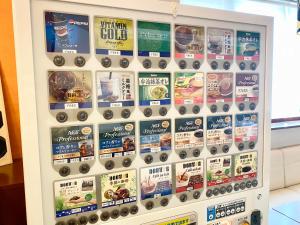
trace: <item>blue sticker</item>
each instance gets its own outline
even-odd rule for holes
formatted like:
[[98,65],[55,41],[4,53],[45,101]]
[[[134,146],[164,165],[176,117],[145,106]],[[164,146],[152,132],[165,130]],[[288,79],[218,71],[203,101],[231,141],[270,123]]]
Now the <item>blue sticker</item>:
[[70,14],[54,12],[45,12],[45,26],[46,38],[47,52],[68,53],[76,53],[89,54],[90,50],[89,37],[89,16]]

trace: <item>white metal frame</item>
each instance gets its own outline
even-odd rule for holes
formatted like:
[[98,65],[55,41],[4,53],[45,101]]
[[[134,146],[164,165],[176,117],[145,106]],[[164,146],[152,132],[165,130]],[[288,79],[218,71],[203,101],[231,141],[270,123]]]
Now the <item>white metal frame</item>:
[[[27,217],[28,225],[40,225],[44,224],[41,170],[41,166],[39,144],[39,136],[37,114],[37,105],[35,88],[34,67],[34,47],[32,37],[31,6],[32,2],[42,0],[13,0],[13,7],[14,29],[19,95],[21,129],[25,184]],[[269,17],[246,14],[205,8],[177,5],[169,2],[149,1],[129,0],[125,1],[113,0],[48,0],[49,3],[54,2],[74,2],[82,4],[97,5],[126,9],[176,15],[201,17],[205,19],[218,20],[264,26],[266,27],[266,45],[264,101],[265,108],[264,117],[264,158],[263,167],[264,187],[254,190],[252,196],[256,196],[262,194],[262,201],[268,201],[269,172],[270,144],[270,123],[271,119],[270,115],[271,91],[272,59],[273,31],[273,18]],[[152,214],[143,215],[140,219],[144,218],[148,220],[156,216],[165,217],[171,213],[171,209],[167,209],[162,216],[159,211]],[[116,221],[109,224],[121,224]],[[185,210],[187,206],[180,208]],[[199,213],[200,217],[205,214]],[[129,219],[128,224],[133,221]],[[189,207],[193,207],[194,202]],[[266,221],[267,215],[264,215]],[[51,192],[48,197],[52,196]],[[216,202],[213,199],[212,203]],[[176,214],[181,214],[177,211]]]

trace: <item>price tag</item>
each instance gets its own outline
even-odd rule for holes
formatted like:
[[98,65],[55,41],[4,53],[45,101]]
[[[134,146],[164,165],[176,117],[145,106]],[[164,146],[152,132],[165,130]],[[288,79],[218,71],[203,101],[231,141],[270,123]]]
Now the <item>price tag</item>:
[[184,104],[193,104],[193,100],[189,99],[185,99],[184,102]]
[[122,107],[122,103],[111,103],[110,106],[113,107]]
[[76,54],[77,52],[77,50],[75,50],[63,49],[62,51],[63,53],[67,53]]
[[160,57],[160,53],[158,52],[149,52],[149,57]]
[[121,54],[121,52],[119,51],[113,50],[109,50],[108,53],[110,55],[120,56]]
[[186,57],[184,58],[192,58],[193,59],[194,58],[194,54],[190,54],[186,53],[184,56]]
[[65,105],[65,109],[78,109],[79,108],[79,104],[77,103],[66,103]]
[[224,59],[224,55],[216,55],[216,59],[222,60],[221,59],[223,60]]
[[152,106],[160,105],[160,101],[151,101],[150,104]]

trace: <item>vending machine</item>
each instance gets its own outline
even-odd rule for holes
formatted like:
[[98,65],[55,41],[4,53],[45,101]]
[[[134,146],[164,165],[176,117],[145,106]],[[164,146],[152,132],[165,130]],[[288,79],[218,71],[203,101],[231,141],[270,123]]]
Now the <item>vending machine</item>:
[[83,225],[88,224],[109,225],[268,225],[269,164],[270,150],[270,107],[273,19],[268,17],[182,5],[176,2],[165,1],[111,0],[14,0],[14,27],[20,104],[28,225]]

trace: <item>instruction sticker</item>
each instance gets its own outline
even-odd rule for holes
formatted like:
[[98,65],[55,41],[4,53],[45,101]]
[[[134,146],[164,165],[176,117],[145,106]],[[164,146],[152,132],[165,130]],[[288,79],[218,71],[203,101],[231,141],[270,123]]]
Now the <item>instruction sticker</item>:
[[207,180],[207,186],[209,187],[224,184],[226,183],[230,183],[232,179],[232,161],[231,156],[222,156],[224,157],[220,157],[207,159],[207,168],[206,172]]
[[171,150],[172,135],[171,132],[171,120],[169,119],[167,120],[158,120],[144,121],[140,121],[140,152],[141,154],[148,153],[152,153]]
[[234,31],[229,29],[213,28],[208,28],[207,30],[208,40],[207,38],[208,43],[207,48],[208,59],[227,60],[232,60],[233,58],[234,46],[234,41],[233,39],[234,35]]
[[254,61],[259,61],[260,49],[260,33],[256,32],[237,31],[237,49],[236,56],[237,60]]
[[248,152],[246,153],[245,153],[234,155],[234,162],[235,164],[234,169],[234,173],[235,181],[243,180],[246,179],[255,178],[257,175],[257,152]]
[[127,170],[113,173],[105,174],[101,174],[100,178],[101,188],[101,207],[104,208],[111,207],[115,206],[129,203],[136,202],[137,198],[136,175],[136,170]]
[[72,179],[54,182],[55,207],[56,209],[56,218],[67,216],[75,214],[97,210],[96,188],[96,184],[95,177],[87,177],[83,178]]
[[175,95],[174,97],[176,106],[177,105],[196,104],[202,104],[203,102],[204,90],[204,73],[202,72],[186,72],[184,73],[180,72],[176,72],[175,75],[174,89]]
[[207,146],[215,145],[228,144],[232,143],[232,116],[230,115],[222,116],[209,116],[207,119]]
[[137,22],[138,42],[138,56],[145,57],[170,57],[170,24],[164,23],[151,22],[143,21],[139,21]]
[[134,47],[133,39],[134,41],[133,34],[133,21],[128,19],[117,18],[103,17],[95,17],[94,20],[95,42],[96,54],[106,55],[129,56],[133,56],[133,45]]
[[135,122],[128,122],[126,123],[117,123],[103,124],[99,125],[99,152],[100,158],[109,158],[125,156],[131,155],[135,154]]
[[235,142],[244,142],[249,141],[254,142],[257,140],[258,136],[258,114],[256,113],[250,113],[248,114],[236,114],[235,129]]
[[197,160],[193,161],[176,163],[175,167],[176,173],[176,193],[179,193],[203,188],[203,171],[204,169],[203,160]]
[[97,71],[96,74],[97,96],[98,103],[98,107],[125,107],[134,106],[134,72],[120,71],[121,72],[111,71]]
[[236,101],[239,102],[255,101],[258,100],[259,96],[259,75],[255,73],[237,73],[236,76]]
[[142,106],[148,106],[167,105],[171,104],[170,80],[170,73],[156,73],[143,72],[139,73],[139,105]]
[[207,102],[210,103],[228,102],[232,102],[233,96],[233,74],[231,73],[208,73],[207,76]]
[[54,165],[61,164],[72,163],[76,163],[82,161],[94,160],[94,150],[93,129],[93,125],[82,125],[84,126],[79,126],[59,127],[51,128],[52,142],[52,149],[53,161]]
[[150,222],[141,224],[144,225],[197,225],[197,216],[195,212],[190,212],[192,213],[187,213],[179,215],[173,216],[166,218]]
[[142,200],[161,197],[164,196],[171,195],[172,193],[172,174],[171,165],[167,164],[167,165],[156,166],[152,167],[143,168],[142,167],[140,176],[141,180],[141,198]]
[[198,59],[203,59],[204,57],[204,38],[205,40],[204,31],[204,27],[200,27],[183,25],[175,25],[175,58],[179,59],[183,58]]
[[59,110],[64,109],[66,110],[73,109],[92,108],[92,89],[91,72],[87,71],[48,71],[48,77],[49,99],[49,104],[50,110]]
[[90,52],[89,31],[89,17],[84,15],[67,14],[65,13],[53,12],[45,11],[45,24],[46,40],[47,52],[52,53],[78,53],[87,54]]
[[185,118],[175,119],[175,149],[186,149],[191,148],[202,147],[204,142],[203,125],[203,117],[196,117],[192,118]]

